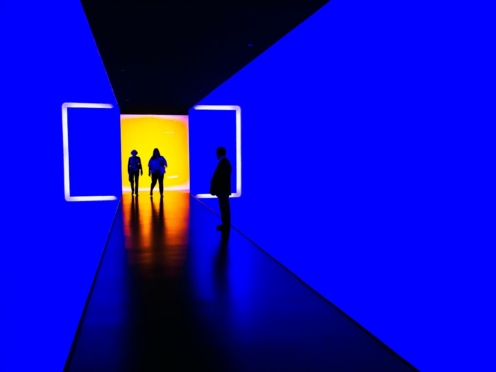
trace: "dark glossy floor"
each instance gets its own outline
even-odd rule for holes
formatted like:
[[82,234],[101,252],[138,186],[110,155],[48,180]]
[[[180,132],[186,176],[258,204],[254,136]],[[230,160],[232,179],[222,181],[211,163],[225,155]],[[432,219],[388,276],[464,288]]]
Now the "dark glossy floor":
[[366,371],[413,371],[411,367],[307,287],[284,268],[234,230],[224,236],[214,229],[220,219],[210,210],[187,193],[169,192],[162,201],[156,194],[152,200],[144,194],[135,202],[128,193],[123,197],[122,217],[116,220],[81,327],[66,367],[67,371]]

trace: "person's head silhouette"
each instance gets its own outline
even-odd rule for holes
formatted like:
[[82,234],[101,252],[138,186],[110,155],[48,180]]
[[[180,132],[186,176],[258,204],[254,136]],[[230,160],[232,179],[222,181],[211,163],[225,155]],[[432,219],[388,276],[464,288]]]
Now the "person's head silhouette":
[[135,150],[132,150],[131,154],[134,156],[135,156],[139,153]]
[[217,159],[219,159],[225,156],[226,156],[226,149],[223,147],[218,147],[216,151]]
[[153,151],[153,156],[151,157],[156,158],[157,158],[161,156],[159,151],[158,148],[155,148]]

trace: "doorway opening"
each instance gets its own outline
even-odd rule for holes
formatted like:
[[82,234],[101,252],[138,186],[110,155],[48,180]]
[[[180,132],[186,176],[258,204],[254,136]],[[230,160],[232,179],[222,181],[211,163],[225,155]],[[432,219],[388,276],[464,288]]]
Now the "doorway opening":
[[148,162],[152,155],[154,149],[158,148],[161,154],[167,160],[167,167],[164,179],[164,191],[190,191],[189,144],[189,127],[188,116],[184,115],[121,115],[121,142],[122,164],[122,189],[124,193],[131,192],[131,187],[128,174],[128,160],[133,150],[137,151],[142,163],[143,173],[139,180],[139,191],[150,191],[151,178],[148,174]]

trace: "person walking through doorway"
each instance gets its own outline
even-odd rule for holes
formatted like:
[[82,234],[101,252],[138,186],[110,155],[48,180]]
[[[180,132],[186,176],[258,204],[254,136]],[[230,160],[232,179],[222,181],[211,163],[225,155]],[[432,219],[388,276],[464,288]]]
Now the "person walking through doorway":
[[138,152],[136,150],[132,150],[131,154],[132,154],[128,161],[128,170],[129,180],[131,184],[132,195],[138,196],[139,184],[139,176],[143,174],[142,166],[140,157],[137,156]]
[[226,149],[223,147],[219,147],[216,151],[218,162],[218,164],[211,181],[210,194],[218,197],[222,224],[217,226],[217,230],[227,231],[230,227],[231,216],[230,211],[230,204],[229,197],[231,194],[231,178],[232,168],[230,163],[226,156]]
[[167,162],[165,158],[161,156],[159,151],[156,147],[153,151],[153,154],[149,161],[148,165],[149,169],[149,176],[151,176],[152,180],[150,192],[150,196],[153,197],[153,190],[158,180],[160,193],[161,197],[163,197],[163,186],[164,176],[166,172]]

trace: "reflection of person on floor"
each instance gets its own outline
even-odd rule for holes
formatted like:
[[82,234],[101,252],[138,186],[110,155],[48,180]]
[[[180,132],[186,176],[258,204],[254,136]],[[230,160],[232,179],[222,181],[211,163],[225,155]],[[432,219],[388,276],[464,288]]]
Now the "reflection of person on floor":
[[165,170],[167,167],[167,162],[165,158],[161,156],[159,151],[156,147],[153,152],[153,155],[150,159],[148,164],[149,170],[149,174],[152,178],[151,188],[150,192],[150,196],[153,196],[153,190],[158,180],[161,197],[163,197],[163,186],[164,176],[166,172]]
[[230,163],[226,156],[226,149],[222,147],[219,147],[216,152],[217,157],[219,161],[211,181],[210,194],[218,197],[221,215],[222,225],[217,226],[217,230],[228,230],[230,226],[230,204],[229,197],[231,194],[231,178],[232,168]]
[[136,156],[139,153],[135,150],[131,151],[132,156],[128,159],[128,170],[129,180],[131,184],[132,195],[138,196],[139,182],[139,176],[143,174],[142,166],[140,157]]

